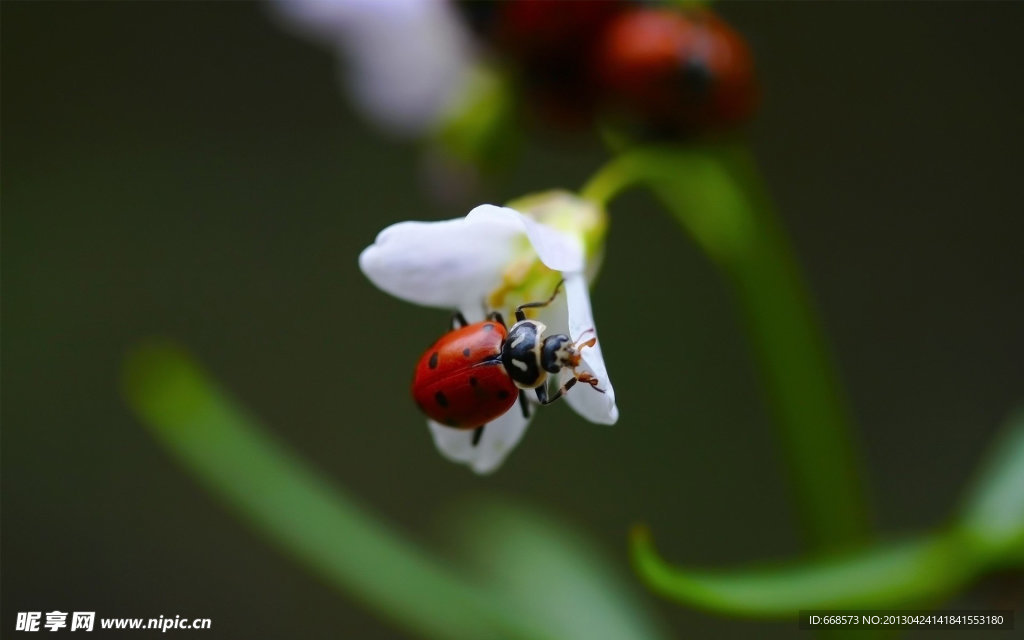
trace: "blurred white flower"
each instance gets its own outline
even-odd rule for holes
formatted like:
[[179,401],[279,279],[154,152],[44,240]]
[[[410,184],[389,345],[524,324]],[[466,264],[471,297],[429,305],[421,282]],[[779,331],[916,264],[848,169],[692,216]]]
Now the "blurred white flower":
[[467,79],[473,57],[471,38],[451,3],[444,0],[271,0],[277,12],[288,26],[333,48],[345,65],[345,81],[355,101],[368,117],[387,129],[399,134],[418,135],[431,128],[457,103]]
[[[459,310],[469,322],[481,321],[488,311],[497,310],[510,319],[517,305],[546,300],[562,278],[565,290],[548,306],[537,311],[536,318],[547,325],[549,333],[568,335],[575,342],[596,332],[587,283],[597,271],[605,227],[605,213],[590,203],[565,193],[552,193],[519,201],[516,205],[525,211],[490,205],[477,206],[464,218],[435,222],[402,222],[386,227],[359,257],[360,268],[372,283],[389,294],[419,305]],[[436,445],[451,460],[469,465],[477,474],[494,471],[521,438],[529,422],[515,404],[504,416],[488,424],[477,446],[473,444],[473,431],[455,429],[427,420]],[[596,378],[603,393],[579,385],[564,396],[570,407],[589,421],[614,425],[619,415],[599,342],[582,350],[579,369]],[[560,383],[573,374],[567,369],[560,374]]]

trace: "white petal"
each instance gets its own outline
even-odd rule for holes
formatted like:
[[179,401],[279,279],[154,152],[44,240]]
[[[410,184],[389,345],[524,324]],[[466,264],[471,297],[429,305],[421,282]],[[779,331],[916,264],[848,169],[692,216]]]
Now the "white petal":
[[478,474],[486,474],[495,471],[522,437],[530,421],[524,417],[517,403],[501,417],[487,424],[478,444],[474,446],[472,440],[474,431],[454,429],[428,420],[428,424],[436,446],[443,455],[450,460],[468,465]]
[[552,270],[573,272],[582,270],[584,265],[584,253],[580,239],[537,222],[531,218],[511,208],[491,205],[481,205],[473,209],[467,216],[467,219],[484,219],[514,221],[521,226],[541,261]]
[[520,224],[508,220],[484,217],[471,220],[467,218],[439,222],[402,222],[389,226],[378,235],[374,243],[363,251],[359,258],[360,268],[373,284],[389,294],[416,304],[450,309],[459,308],[480,308],[488,294],[500,284],[503,271],[513,256],[516,236],[523,232]]
[[465,83],[472,54],[470,38],[450,3],[439,0],[279,0],[273,4],[281,15],[306,34],[334,46],[347,63],[346,81],[357,101],[371,118],[399,133],[416,134],[435,124],[443,113],[457,100],[459,91]]
[[[581,352],[582,359],[580,368],[594,376],[599,381],[598,388],[606,393],[600,393],[586,385],[578,385],[566,395],[566,400],[574,410],[589,421],[601,424],[614,424],[618,418],[618,411],[615,401],[615,394],[606,369],[599,340],[594,346],[585,348]],[[575,341],[595,335],[595,333],[584,335],[590,329],[596,330],[590,303],[586,279],[582,274],[566,274],[565,287],[568,312],[569,335]]]
[[327,42],[334,42],[358,17],[358,13],[364,10],[356,3],[333,0],[272,0],[270,7],[282,21],[282,27],[291,30],[299,31],[301,35],[318,38]]
[[547,328],[546,335],[557,334],[570,335],[568,320],[568,309],[566,301],[566,295],[563,283],[560,293],[551,304],[546,307],[538,309],[536,317],[538,321],[542,322]]
[[484,305],[477,303],[478,304],[466,305],[459,307],[459,310],[468,323],[472,324],[474,323],[483,321],[489,311],[485,309]]
[[469,40],[446,2],[425,2],[414,3],[415,12],[399,5],[392,11],[376,13],[373,21],[366,20],[359,32],[352,32],[339,44],[346,53],[349,64],[348,83],[357,101],[371,117],[398,132],[416,134],[432,127],[456,101],[468,78],[470,54]]

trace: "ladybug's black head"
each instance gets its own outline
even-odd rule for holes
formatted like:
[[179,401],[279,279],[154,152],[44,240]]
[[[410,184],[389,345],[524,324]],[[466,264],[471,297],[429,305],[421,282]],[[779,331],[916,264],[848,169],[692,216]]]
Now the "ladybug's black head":
[[541,367],[549,373],[558,373],[561,369],[566,367],[573,368],[579,363],[579,356],[570,338],[565,335],[560,334],[550,336],[544,339],[541,351]]

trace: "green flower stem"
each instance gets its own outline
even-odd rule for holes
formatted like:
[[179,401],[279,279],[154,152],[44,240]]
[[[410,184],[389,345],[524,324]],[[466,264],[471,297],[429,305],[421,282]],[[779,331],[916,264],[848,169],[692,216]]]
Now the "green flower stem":
[[[630,538],[630,550],[634,568],[652,590],[668,598],[709,611],[732,616],[767,619],[792,619],[799,610],[826,609],[843,610],[933,606],[964,588],[986,572],[1024,568],[1024,411],[1018,411],[1010,420],[979,467],[978,479],[950,523],[932,532],[899,542],[878,544],[829,557],[800,560],[760,567],[720,570],[704,570],[668,565],[658,554],[646,528],[636,527]],[[864,638],[864,629],[849,634]]]
[[816,317],[792,253],[749,154],[737,147],[687,147],[637,149],[623,153],[595,176],[580,194],[602,205],[630,186],[645,186],[653,192],[731,281],[743,314],[769,402],[777,422],[808,540],[817,549],[844,547],[864,540],[868,531],[866,503],[844,403]]
[[702,571],[668,565],[658,555],[646,529],[637,527],[631,535],[631,551],[634,567],[652,590],[666,597],[706,610],[726,615],[759,619],[794,619],[800,610],[854,609],[887,609],[904,606],[922,606],[940,601],[969,583],[984,566],[955,530],[927,535],[902,542],[874,546],[834,558],[749,569]]
[[545,638],[551,636],[537,627],[528,616],[516,616],[486,589],[466,581],[447,566],[427,556],[359,507],[350,497],[331,486],[271,438],[222,393],[191,358],[171,345],[140,347],[128,357],[123,378],[126,399],[145,425],[200,481],[268,537],[331,584],[415,634],[439,639],[520,638]]
[[1024,565],[1024,409],[1018,409],[1010,418],[992,446],[987,462],[979,469],[978,476],[967,494],[967,498],[956,517],[956,524],[986,556],[990,556],[996,561],[1008,559],[1018,565]]

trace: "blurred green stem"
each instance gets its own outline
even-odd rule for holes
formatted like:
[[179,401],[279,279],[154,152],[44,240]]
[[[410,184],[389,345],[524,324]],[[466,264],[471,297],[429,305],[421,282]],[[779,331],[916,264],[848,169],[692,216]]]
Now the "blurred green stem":
[[[669,565],[657,554],[647,529],[638,526],[631,533],[630,548],[634,565],[651,589],[661,595],[701,609],[731,616],[758,619],[793,619],[799,610],[854,609],[878,609],[915,606],[940,601],[970,581],[983,567],[971,546],[966,544],[957,530],[940,530],[901,541],[875,545],[824,559],[728,570],[705,570]],[[865,637],[864,630],[857,629],[857,637]]]
[[[878,543],[840,554],[736,569],[705,569],[667,564],[657,552],[647,528],[635,527],[630,538],[630,549],[634,567],[652,591],[688,605],[725,615],[764,619],[791,619],[797,611],[813,609],[853,610],[857,609],[926,608],[935,606],[989,572],[1024,569],[1024,410],[1019,410],[1010,419],[979,466],[978,476],[963,505],[949,522],[930,531],[903,540]],[[863,628],[833,631],[860,638],[875,634]]]
[[647,186],[730,280],[741,308],[768,399],[777,422],[808,541],[817,549],[847,547],[864,540],[868,532],[867,509],[846,408],[820,328],[791,249],[779,225],[753,160],[743,147],[646,147],[625,152],[608,164],[582,189],[581,196],[603,205],[630,186]]
[[262,532],[334,586],[354,596],[415,634],[439,639],[520,638],[551,638],[527,616],[518,616],[488,590],[467,581],[443,563],[423,553],[359,507],[351,498],[327,483],[273,439],[227,397],[186,353],[172,345],[154,345],[137,349],[125,361],[124,392],[131,407],[159,440],[210,489]]

